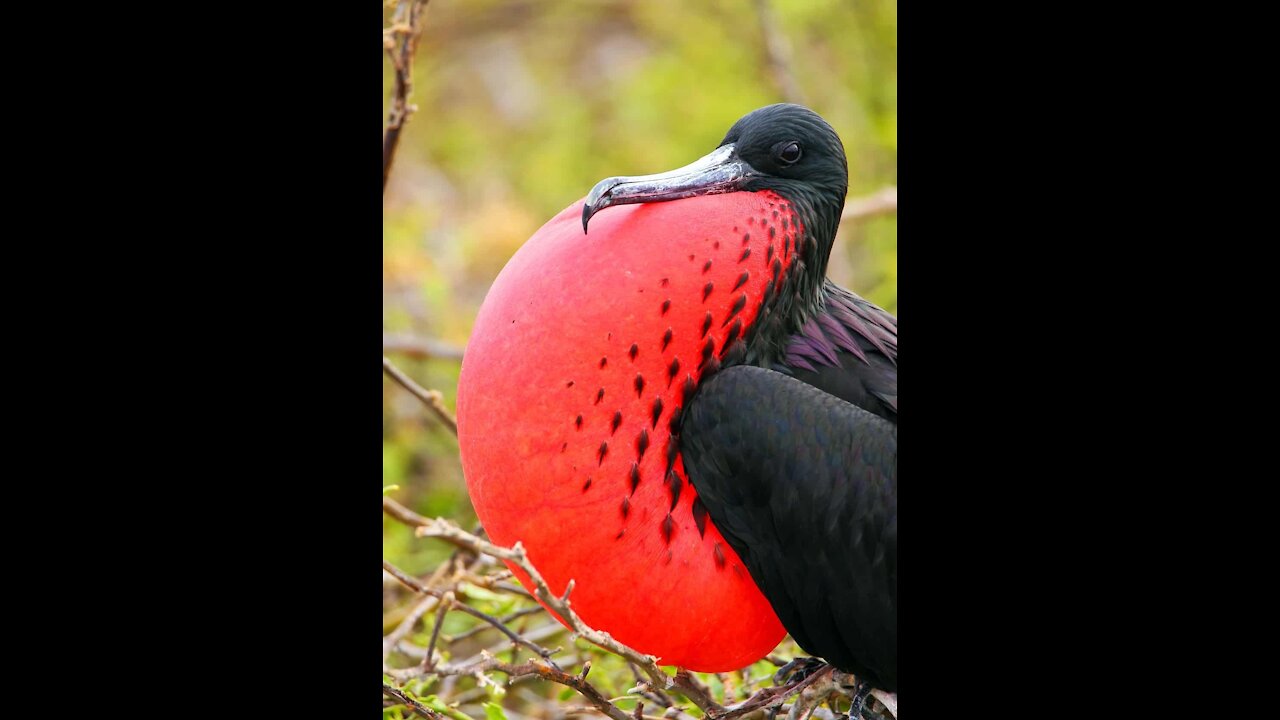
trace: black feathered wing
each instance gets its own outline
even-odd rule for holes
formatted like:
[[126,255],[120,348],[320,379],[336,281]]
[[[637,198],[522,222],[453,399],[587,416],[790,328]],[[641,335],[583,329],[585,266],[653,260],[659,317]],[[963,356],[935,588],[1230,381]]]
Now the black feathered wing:
[[883,309],[828,280],[824,282],[821,306],[803,324],[799,332],[787,339],[782,363],[776,369],[880,416],[897,422],[897,320]]
[[702,383],[687,409],[680,438],[685,469],[712,521],[738,554],[786,628],[803,649],[888,691],[896,693],[896,424],[816,388],[775,371],[751,366],[737,366],[725,369]]

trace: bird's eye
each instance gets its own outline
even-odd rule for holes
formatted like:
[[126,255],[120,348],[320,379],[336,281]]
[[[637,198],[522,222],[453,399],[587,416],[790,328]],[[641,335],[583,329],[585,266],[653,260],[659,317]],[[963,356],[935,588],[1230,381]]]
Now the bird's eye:
[[783,147],[779,153],[778,157],[784,163],[788,165],[793,164],[801,158],[802,154],[800,146],[797,142],[790,142]]

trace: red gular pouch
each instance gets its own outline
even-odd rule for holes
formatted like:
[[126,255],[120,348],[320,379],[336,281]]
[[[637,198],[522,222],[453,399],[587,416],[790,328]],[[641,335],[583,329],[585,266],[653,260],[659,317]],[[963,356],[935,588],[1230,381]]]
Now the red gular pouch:
[[[746,335],[777,275],[790,263],[798,230],[790,203],[766,190],[707,195],[660,203],[619,205],[597,215],[584,235],[581,202],[574,203],[543,226],[510,260],[492,286],[479,313],[462,362],[457,408],[462,463],[473,505],[491,540],[507,547],[519,541],[556,595],[573,579],[572,606],[585,623],[666,664],[710,672],[736,670],[764,657],[784,637],[784,628],[740,560],[703,511],[685,474],[679,451],[679,416],[707,369],[716,367],[734,341]],[[510,567],[527,589],[533,585],[521,570]]]

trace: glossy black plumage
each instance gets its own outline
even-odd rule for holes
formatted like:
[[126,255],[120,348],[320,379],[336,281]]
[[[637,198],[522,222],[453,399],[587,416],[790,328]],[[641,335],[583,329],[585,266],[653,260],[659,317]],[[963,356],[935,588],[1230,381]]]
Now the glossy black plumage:
[[788,338],[783,359],[774,368],[885,418],[897,421],[897,319],[860,297],[828,281],[824,285],[823,302],[816,313],[808,319],[799,332]]
[[722,370],[703,384],[684,417],[682,435],[685,468],[713,522],[737,552],[790,633],[805,650],[885,690],[896,691],[896,424],[776,371],[742,365]]
[[[896,489],[897,321],[891,314],[824,278],[847,188],[848,170],[842,143],[828,124],[806,108],[786,104],[766,107],[744,116],[724,137],[758,174],[745,184],[744,190],[772,190],[793,202],[805,226],[805,239],[773,298],[765,301],[758,321],[746,330],[743,352],[726,356],[725,369],[701,384],[688,407],[681,443],[688,475],[713,521],[743,560],[793,638],[806,651],[885,690],[896,692]],[[794,141],[804,147],[801,161],[785,164],[777,151]]]

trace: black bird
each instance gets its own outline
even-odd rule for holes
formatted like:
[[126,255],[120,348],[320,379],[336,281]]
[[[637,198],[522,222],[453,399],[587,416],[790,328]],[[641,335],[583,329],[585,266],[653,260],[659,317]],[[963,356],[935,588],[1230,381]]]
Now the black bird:
[[788,103],[760,108],[737,121],[705,164],[673,174],[604,180],[591,191],[583,212],[584,225],[605,206],[676,199],[705,193],[772,191],[792,204],[803,230],[794,238],[796,255],[750,325],[711,378],[704,374],[684,416],[679,440],[686,470],[702,506],[741,558],[793,638],[807,651],[883,690],[896,693],[896,506],[897,320],[887,312],[824,278],[847,192],[848,170],[842,142],[832,127],[812,110]]
[[574,579],[573,607],[586,622],[662,662],[710,672],[742,667],[769,652],[787,629],[803,649],[871,686],[896,693],[896,318],[824,278],[849,180],[844,148],[831,126],[807,108],[781,103],[756,110],[737,121],[714,152],[683,168],[654,176],[609,178],[544,226],[509,262],[487,295],[467,347],[459,382],[458,415],[463,467],[474,506],[491,539],[503,545],[521,542],[555,594]]

